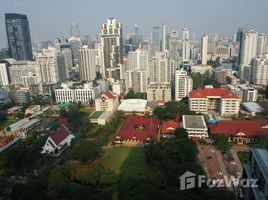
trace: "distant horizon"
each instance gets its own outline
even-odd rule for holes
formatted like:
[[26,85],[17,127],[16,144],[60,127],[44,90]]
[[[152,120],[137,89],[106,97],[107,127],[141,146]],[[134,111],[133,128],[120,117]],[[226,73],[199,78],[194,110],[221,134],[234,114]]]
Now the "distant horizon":
[[93,41],[100,31],[101,26],[110,16],[123,23],[123,29],[124,37],[130,32],[134,32],[134,25],[137,24],[140,32],[146,37],[149,37],[153,26],[161,26],[164,22],[167,34],[173,30],[178,30],[180,39],[182,36],[181,28],[189,26],[190,30],[195,30],[196,39],[200,40],[201,36],[206,33],[214,33],[231,38],[233,33],[237,31],[239,27],[253,29],[258,32],[268,34],[268,28],[267,24],[268,14],[265,9],[268,7],[268,1],[264,0],[258,0],[254,1],[250,0],[225,0],[224,2],[220,0],[192,0],[191,2],[179,0],[169,0],[165,2],[158,0],[148,0],[145,2],[138,0],[134,2],[126,2],[122,0],[117,0],[115,3],[107,0],[92,3],[85,0],[67,1],[69,0],[59,0],[55,1],[49,0],[44,1],[28,0],[2,0],[0,11],[0,23],[3,28],[0,34],[0,44],[7,44],[5,21],[5,13],[17,13],[27,15],[30,28],[32,42],[49,41],[61,36],[65,37],[69,37],[69,30],[70,26],[73,21],[79,26],[81,38],[86,35],[90,35]]

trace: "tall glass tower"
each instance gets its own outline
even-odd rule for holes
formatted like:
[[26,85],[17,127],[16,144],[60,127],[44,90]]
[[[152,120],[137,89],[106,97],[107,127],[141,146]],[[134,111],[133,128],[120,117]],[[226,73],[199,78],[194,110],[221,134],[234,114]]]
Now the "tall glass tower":
[[11,57],[17,60],[32,60],[33,58],[32,47],[30,34],[28,20],[26,15],[13,13],[6,13],[5,16],[6,30],[9,48],[10,53]]

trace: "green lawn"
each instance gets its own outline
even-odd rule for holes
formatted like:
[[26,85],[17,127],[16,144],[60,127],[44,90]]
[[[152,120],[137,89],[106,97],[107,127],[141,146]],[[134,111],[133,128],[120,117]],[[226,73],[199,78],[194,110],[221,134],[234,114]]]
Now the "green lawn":
[[150,177],[152,173],[156,172],[155,171],[148,168],[146,165],[144,157],[144,148],[140,147],[113,147],[115,148],[106,149],[101,159],[100,164],[106,168],[113,170],[119,177],[119,184],[116,184],[113,188],[113,195],[112,199],[117,200],[119,197],[119,191],[121,191],[121,188],[123,184],[123,186],[136,184],[136,182],[131,178],[129,177],[140,177],[144,175]]
[[150,172],[146,165],[144,157],[144,148],[138,147],[113,147],[115,148],[106,149],[104,154],[101,159],[101,164],[106,168],[108,168],[112,170],[118,174],[121,174],[127,171],[131,171],[131,173],[146,173]]
[[20,120],[19,118],[9,118],[5,121],[3,122],[0,122],[0,128],[3,129],[16,122]]

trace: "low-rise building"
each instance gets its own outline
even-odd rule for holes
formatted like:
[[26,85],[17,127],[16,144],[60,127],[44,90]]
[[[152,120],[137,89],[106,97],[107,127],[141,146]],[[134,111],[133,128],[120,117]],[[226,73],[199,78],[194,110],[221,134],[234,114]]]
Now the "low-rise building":
[[100,95],[99,97],[95,99],[95,107],[96,111],[108,111],[112,112],[116,111],[119,105],[119,103],[118,96],[114,94],[114,93],[109,90]]
[[74,139],[74,135],[71,134],[66,127],[61,127],[58,131],[53,134],[54,135],[49,136],[45,144],[42,148],[41,154],[51,154],[58,155],[62,152],[69,146],[71,145],[71,141]]
[[116,144],[117,143],[130,143],[134,144],[145,143],[151,140],[152,139],[157,139],[158,134],[160,125],[160,120],[156,118],[153,117],[147,118],[135,116],[128,116],[124,121],[120,129],[118,134],[115,139]]
[[213,136],[218,135],[225,135],[228,139],[229,142],[235,142],[240,144],[247,143],[251,143],[256,141],[261,137],[267,135],[268,135],[268,122],[265,120],[222,120],[216,124],[210,124],[209,126],[211,135]]
[[194,90],[189,93],[189,106],[191,111],[194,111],[198,113],[207,114],[215,112],[219,113],[222,116],[237,116],[239,112],[240,100],[235,94],[226,88],[206,88],[204,89],[198,89]]
[[183,115],[182,120],[182,124],[184,129],[186,129],[189,138],[208,138],[208,129],[206,125],[204,117],[201,115]]
[[89,122],[93,124],[100,125],[104,125],[112,119],[113,113],[114,112],[106,111],[96,111],[92,113],[89,117]]
[[162,84],[156,83],[150,83],[148,87],[147,88],[147,100],[150,101],[159,101],[163,100],[165,102],[171,101],[171,84],[169,83],[160,83]]
[[126,113],[136,113],[145,114],[145,113],[147,110],[147,100],[141,99],[126,99],[122,101],[118,108],[118,110],[120,110]]
[[104,85],[106,87],[102,87],[103,84],[96,84],[92,82],[88,82],[83,85],[76,85],[72,83],[63,83],[61,88],[55,90],[55,98],[57,103],[76,102],[80,102],[84,104],[89,104],[94,100],[103,92],[108,91],[108,86]]

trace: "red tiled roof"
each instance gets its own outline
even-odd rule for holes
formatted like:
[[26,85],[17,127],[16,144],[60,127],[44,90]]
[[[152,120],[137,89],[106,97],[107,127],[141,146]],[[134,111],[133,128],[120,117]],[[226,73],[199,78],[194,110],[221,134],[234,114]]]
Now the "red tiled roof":
[[62,142],[65,138],[69,136],[69,133],[65,127],[60,128],[57,132],[56,132],[52,135],[50,137],[56,145],[57,145]]
[[107,96],[105,97],[108,97],[110,99],[116,99],[116,95],[111,91],[109,90],[104,93],[103,94]]
[[68,123],[68,118],[66,117],[60,117],[59,119],[59,123],[65,125],[69,124]]
[[192,98],[207,98],[209,96],[220,96],[222,98],[232,98],[238,99],[238,97],[232,92],[226,88],[206,88],[204,89],[197,89],[193,90],[189,93],[189,97]]
[[164,122],[163,121],[162,129],[163,130],[161,130],[163,134],[173,134],[175,132],[176,128],[179,128],[179,123],[177,121],[173,120],[169,120]]
[[[134,137],[139,140],[145,140],[151,136],[152,136],[156,135],[158,131],[158,127],[160,123],[160,120],[156,118],[152,117],[150,118],[146,118],[134,116],[129,116],[123,123],[123,124],[119,132],[119,136],[120,136],[124,139],[131,139]],[[139,125],[143,125],[145,129],[141,130],[135,130],[135,127]]]
[[268,129],[266,128],[262,128],[262,127],[259,121],[255,120],[223,120],[216,124],[211,124],[209,125],[211,134],[215,135],[220,134],[228,135],[232,135],[234,136],[241,132],[245,134],[245,135],[249,137],[252,136],[259,136],[264,135],[268,133]]

